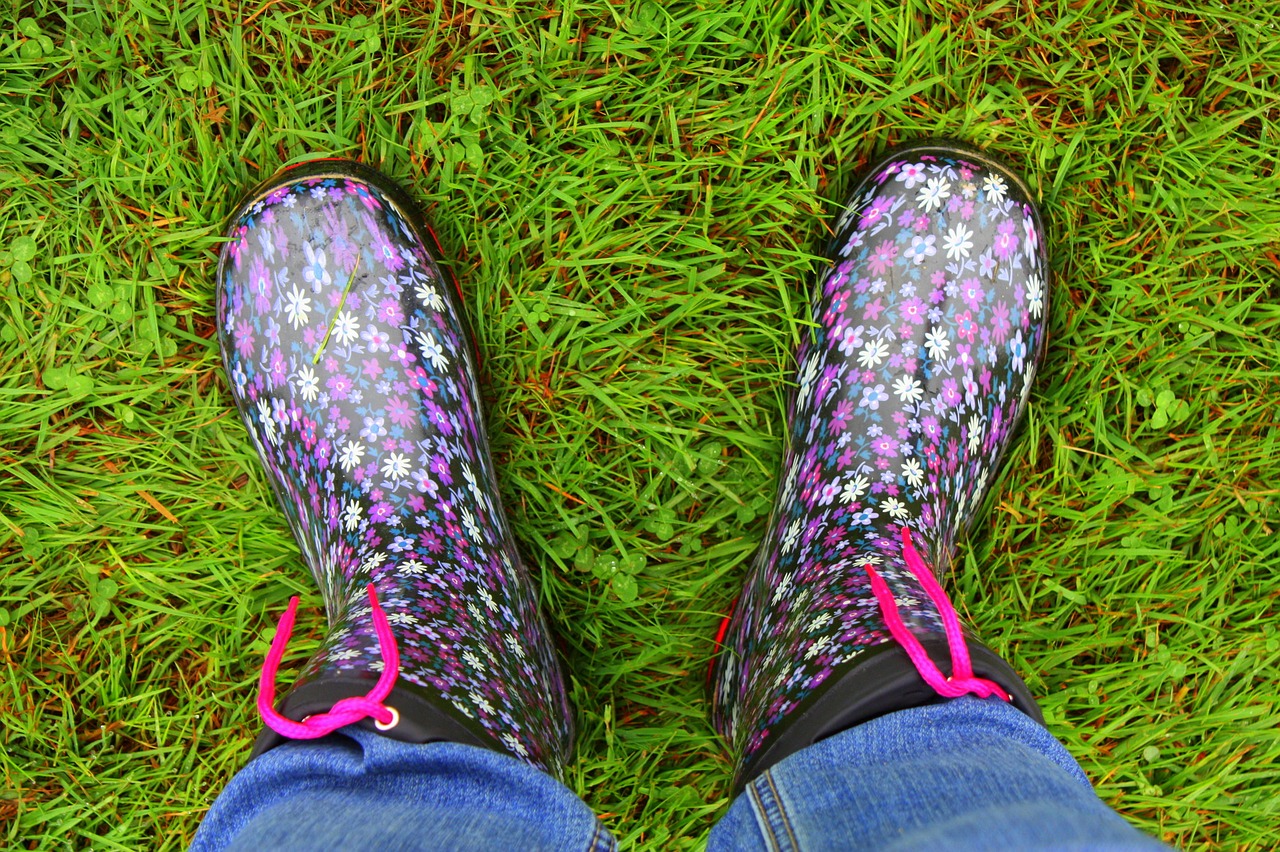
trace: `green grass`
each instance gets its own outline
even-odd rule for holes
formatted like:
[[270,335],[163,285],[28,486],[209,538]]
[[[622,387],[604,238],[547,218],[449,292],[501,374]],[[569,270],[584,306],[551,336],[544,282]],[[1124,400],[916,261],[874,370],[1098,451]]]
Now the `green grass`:
[[[242,187],[289,161],[320,153],[358,157],[388,170],[422,198],[464,285],[483,349],[493,437],[506,499],[571,667],[581,738],[569,780],[630,850],[696,848],[725,807],[731,771],[708,724],[703,680],[712,635],[760,535],[781,450],[783,400],[817,246],[858,165],[896,141],[946,133],[993,149],[1020,166],[1044,205],[1057,276],[1050,351],[1022,438],[958,561],[953,594],[979,633],[1029,679],[1051,724],[1109,802],[1139,827],[1193,849],[1270,849],[1280,817],[1280,572],[1280,344],[1280,16],[1273,2],[803,3],[780,0],[312,3],[2,0],[0,15],[0,842],[12,848],[182,848],[218,791],[244,762],[256,728],[254,680],[275,620],[294,591],[308,608],[289,659],[295,667],[320,638],[321,608],[230,403],[212,337],[212,278],[221,222]],[[611,558],[635,581],[608,581]]]

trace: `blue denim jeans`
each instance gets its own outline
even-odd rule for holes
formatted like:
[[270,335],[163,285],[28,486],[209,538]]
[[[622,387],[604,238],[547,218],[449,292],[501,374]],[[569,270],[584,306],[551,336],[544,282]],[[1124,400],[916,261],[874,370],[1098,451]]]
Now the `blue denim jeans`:
[[[708,850],[998,849],[1155,850],[1168,848],[1133,828],[1097,798],[1079,766],[1046,730],[1001,701],[964,699],[896,712],[852,728],[788,757],[754,780],[709,835]],[[210,810],[194,840],[193,849],[298,850],[371,849],[381,851],[420,849],[607,850],[616,844],[587,806],[562,784],[512,757],[474,747],[444,743],[409,746],[354,727],[320,741],[286,744],[259,757],[238,773]]]

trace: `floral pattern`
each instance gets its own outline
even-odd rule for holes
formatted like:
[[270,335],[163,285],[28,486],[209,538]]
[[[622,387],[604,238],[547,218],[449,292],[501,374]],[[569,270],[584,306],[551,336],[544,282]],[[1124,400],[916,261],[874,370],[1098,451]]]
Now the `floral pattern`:
[[1022,412],[1044,347],[1048,268],[1039,217],[1018,181],[982,156],[927,144],[884,159],[863,178],[837,225],[826,268],[811,298],[814,324],[797,352],[798,379],[788,412],[789,436],[774,513],[728,627],[714,671],[713,720],[742,768],[828,687],[856,666],[860,653],[892,639],[871,591],[866,566],[871,564],[891,587],[905,624],[919,635],[943,633],[939,615],[903,562],[901,530],[906,525],[923,557],[940,576],[949,566],[956,538],[982,502]]
[[558,662],[501,505],[483,424],[470,344],[458,306],[426,246],[416,213],[396,189],[356,177],[349,163],[318,175],[279,178],[245,205],[234,219],[219,268],[218,313],[222,354],[236,404],[324,600],[331,629],[300,682],[353,673],[375,679],[382,665],[365,586],[372,581],[394,632],[401,655],[400,688],[414,689],[503,750],[559,775],[572,745],[571,715]]

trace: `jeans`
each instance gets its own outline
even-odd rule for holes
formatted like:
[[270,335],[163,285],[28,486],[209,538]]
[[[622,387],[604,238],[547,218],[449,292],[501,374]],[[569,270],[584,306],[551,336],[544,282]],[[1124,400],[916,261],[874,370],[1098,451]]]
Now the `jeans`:
[[[965,698],[896,712],[846,730],[785,759],[753,781],[709,834],[708,850],[877,849],[1043,849],[1156,850],[1168,848],[1136,830],[1098,799],[1081,769],[1049,732],[1001,701]],[[197,833],[192,849],[311,850],[491,849],[608,850],[616,845],[583,801],[553,778],[505,754],[453,743],[405,744],[353,727],[319,741],[287,743],[257,758],[238,774],[214,804]]]

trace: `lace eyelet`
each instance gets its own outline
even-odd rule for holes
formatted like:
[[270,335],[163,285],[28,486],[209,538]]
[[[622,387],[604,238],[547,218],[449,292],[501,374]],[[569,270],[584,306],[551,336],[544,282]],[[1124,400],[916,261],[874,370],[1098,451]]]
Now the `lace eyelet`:
[[391,713],[392,717],[388,724],[375,719],[374,724],[377,729],[381,731],[387,731],[392,729],[397,726],[400,720],[400,715],[397,709],[391,706],[386,706],[386,709]]

